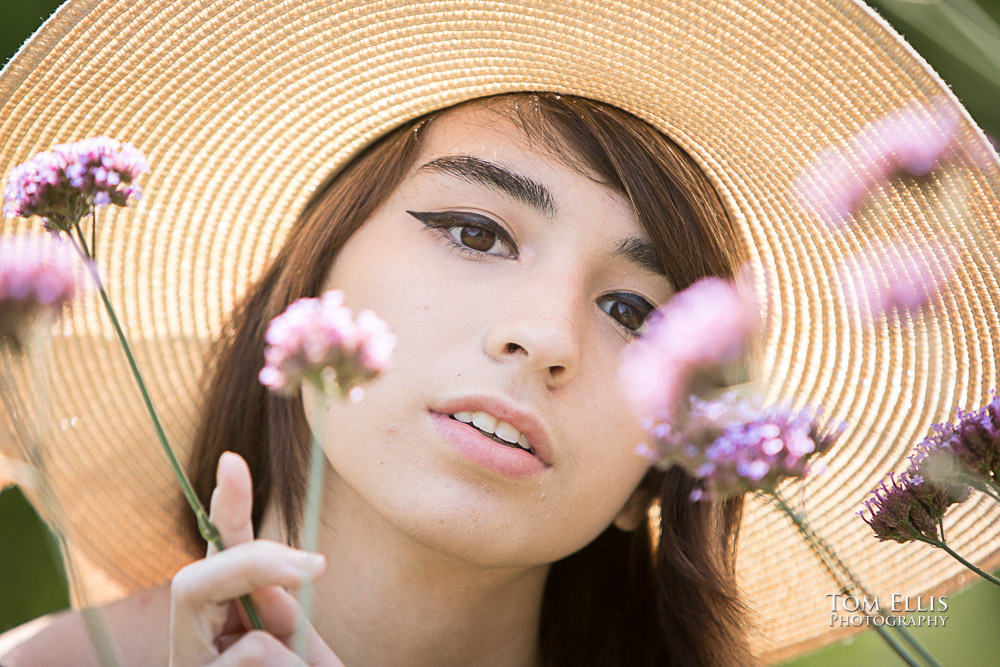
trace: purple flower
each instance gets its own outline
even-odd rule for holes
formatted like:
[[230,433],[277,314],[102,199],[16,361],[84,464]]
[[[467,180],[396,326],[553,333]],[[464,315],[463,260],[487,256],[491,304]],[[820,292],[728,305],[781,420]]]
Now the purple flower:
[[1000,474],[1000,397],[994,394],[992,400],[978,410],[971,412],[957,411],[957,423],[934,424],[933,433],[917,445],[915,454],[911,457],[911,469],[920,472],[938,484],[959,480],[975,483],[976,479],[995,482]]
[[[864,508],[857,513],[872,529],[880,541],[892,540],[902,543],[922,539],[940,541],[939,523],[946,508],[937,503],[928,504],[925,499],[934,493],[922,477],[903,474],[898,478],[891,472],[872,493],[872,497],[863,502]],[[865,516],[865,509],[870,516]]]
[[896,309],[913,313],[929,302],[938,294],[953,272],[951,257],[944,245],[935,243],[894,243],[857,254],[841,262],[838,269],[841,280],[845,286],[847,299],[852,308],[859,309],[866,321],[873,321],[889,310]]
[[759,324],[756,304],[742,296],[734,283],[710,276],[699,281],[672,297],[651,320],[648,331],[623,350],[619,379],[623,392],[633,411],[644,423],[669,420],[681,398],[689,394],[689,387],[699,373],[706,373],[735,360],[743,353],[748,336]]
[[126,206],[129,200],[138,200],[141,196],[141,188],[134,180],[141,174],[150,172],[144,156],[132,145],[106,137],[94,137],[69,144],[57,145],[49,151],[42,152],[10,171],[5,189],[3,215],[25,217],[40,215],[48,231],[68,231],[96,206],[101,207],[109,205]]
[[958,130],[960,118],[944,101],[930,105],[910,105],[870,123],[857,132],[843,149],[828,148],[820,152],[812,165],[801,173],[793,186],[793,191],[804,206],[818,214],[828,224],[840,227],[856,212],[870,191],[887,183],[900,174],[928,175],[940,161],[946,157]]
[[271,321],[265,335],[268,345],[265,351],[266,364],[259,373],[260,382],[276,393],[286,396],[295,396],[304,380],[312,382],[328,393],[344,393],[384,371],[396,343],[396,338],[385,323],[370,311],[361,311],[355,319],[351,310],[343,305],[343,293],[333,289],[316,298],[298,299]]
[[864,517],[864,510],[858,513],[873,529],[878,539],[905,542],[917,539],[943,542],[938,526],[949,506],[969,500],[972,487],[989,492],[995,485],[1000,466],[1000,397],[994,394],[992,400],[979,410],[965,413],[959,410],[957,423],[933,424],[931,434],[919,443],[910,457],[910,466],[898,479],[890,473],[890,485],[884,483],[873,491],[873,497],[864,502],[871,518]]
[[762,407],[759,401],[740,399],[733,393],[716,400],[703,400],[692,396],[690,410],[681,428],[656,423],[647,430],[654,446],[645,448],[654,452],[659,467],[678,465],[700,480],[700,487],[693,495],[693,500],[723,497],[749,490],[774,490],[784,479],[803,477],[811,472],[809,459],[828,450],[839,435],[840,430],[822,432],[816,423],[814,413],[808,409],[798,411],[778,406]]
[[75,249],[68,243],[46,236],[13,236],[0,239],[0,343],[10,343],[19,351],[25,331],[36,321],[56,317],[63,306],[73,300],[83,285],[83,264]]

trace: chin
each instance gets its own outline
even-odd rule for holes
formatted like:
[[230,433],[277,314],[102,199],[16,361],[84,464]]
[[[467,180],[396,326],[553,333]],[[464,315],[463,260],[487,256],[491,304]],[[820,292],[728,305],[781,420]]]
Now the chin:
[[486,488],[469,480],[453,480],[430,482],[425,488],[437,488],[435,493],[422,495],[418,498],[400,499],[399,505],[385,508],[390,522],[397,531],[421,547],[445,560],[467,566],[492,569],[545,567],[584,547],[601,533],[612,521],[602,524],[591,522],[572,529],[563,518],[553,521],[555,514],[543,507],[527,515],[489,492]]

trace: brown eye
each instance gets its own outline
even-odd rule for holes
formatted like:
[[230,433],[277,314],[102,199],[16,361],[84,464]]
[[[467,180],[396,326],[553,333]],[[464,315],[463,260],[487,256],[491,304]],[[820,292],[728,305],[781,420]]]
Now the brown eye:
[[642,326],[643,317],[631,306],[622,302],[616,302],[611,307],[609,314],[615,319],[627,328],[635,330]]
[[497,240],[496,234],[488,230],[476,227],[468,226],[456,228],[458,232],[458,240],[463,244],[474,250],[485,252],[489,251],[495,244]]
[[406,211],[411,215],[421,221],[426,227],[442,234],[450,244],[472,256],[480,257],[488,255],[511,259],[518,258],[518,249],[511,236],[500,224],[488,217],[476,213],[459,211],[426,212]]
[[599,307],[621,326],[635,334],[640,334],[645,325],[650,313],[654,310],[653,306],[643,298],[637,295],[629,293],[613,293],[602,296],[598,301]]

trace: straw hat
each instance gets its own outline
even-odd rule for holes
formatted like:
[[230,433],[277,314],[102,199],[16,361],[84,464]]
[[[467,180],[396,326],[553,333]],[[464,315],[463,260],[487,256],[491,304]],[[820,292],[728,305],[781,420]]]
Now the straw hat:
[[[998,382],[994,350],[999,344],[1000,165],[984,137],[935,73],[867,6],[848,0],[539,0],[535,2],[375,0],[70,0],[34,35],[0,75],[0,167],[5,171],[54,144],[103,133],[136,144],[153,166],[136,209],[102,211],[97,257],[174,446],[186,452],[194,423],[201,356],[234,303],[274,255],[313,191],[367,144],[407,119],[481,95],[541,89],[605,101],[645,119],[684,147],[710,176],[750,245],[759,285],[768,285],[768,329],[761,369],[768,398],[824,405],[828,418],[848,421],[849,429],[824,460],[830,470],[788,493],[873,590],[883,595],[943,592],[962,584],[964,568],[926,545],[880,544],[853,512],[886,472],[896,468],[932,422],[950,420],[954,406],[977,407]],[[56,426],[46,449],[46,468],[68,517],[73,556],[85,566],[88,601],[98,602],[163,582],[193,555],[178,540],[183,506],[109,325],[94,298],[68,312],[52,344],[49,415]],[[831,235],[793,201],[788,186],[825,146],[845,147],[865,124],[903,106],[935,101],[960,116],[959,145],[947,171],[882,192],[847,231]],[[751,500],[741,538],[739,578],[764,632],[755,645],[770,660],[797,654],[831,639],[828,597],[836,589],[783,516]],[[949,233],[963,255],[946,293],[928,314],[866,327],[842,296],[843,287],[830,267],[874,238],[927,239]],[[1000,565],[1000,512],[984,498],[976,497],[948,513],[949,541],[958,552],[986,568]],[[4,219],[3,235],[38,227],[38,221]],[[3,422],[0,445],[13,448],[10,422]]]

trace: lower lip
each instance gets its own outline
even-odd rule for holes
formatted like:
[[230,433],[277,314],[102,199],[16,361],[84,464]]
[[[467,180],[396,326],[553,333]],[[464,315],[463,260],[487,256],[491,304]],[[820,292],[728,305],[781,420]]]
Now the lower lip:
[[540,459],[519,447],[509,447],[496,443],[473,427],[444,414],[431,412],[431,416],[438,431],[453,449],[468,459],[483,467],[510,478],[527,478],[541,473],[546,467]]

